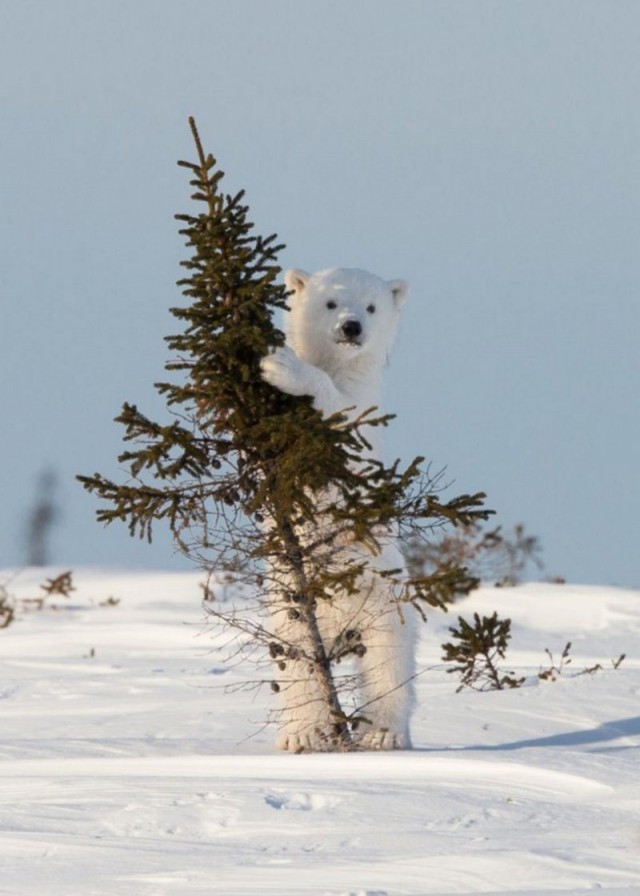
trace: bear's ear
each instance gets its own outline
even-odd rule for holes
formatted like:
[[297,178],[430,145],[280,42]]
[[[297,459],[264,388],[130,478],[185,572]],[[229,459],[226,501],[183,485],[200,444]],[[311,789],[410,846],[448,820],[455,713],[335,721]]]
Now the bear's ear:
[[404,302],[409,292],[409,284],[407,281],[400,279],[396,279],[388,282],[388,284],[391,290],[394,303],[397,308],[400,308]]
[[310,274],[300,269],[293,269],[287,271],[284,276],[284,280],[288,290],[295,293],[302,293],[304,290],[310,277]]

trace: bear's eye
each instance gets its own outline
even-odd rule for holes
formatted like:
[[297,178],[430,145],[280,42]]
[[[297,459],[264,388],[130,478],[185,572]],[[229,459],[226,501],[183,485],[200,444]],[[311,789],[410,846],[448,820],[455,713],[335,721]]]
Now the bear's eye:
[[332,310],[336,309],[337,305],[336,301],[332,300],[328,300],[326,304],[327,309]]
[[371,304],[366,309],[369,314],[371,314],[375,313],[376,308],[375,305]]

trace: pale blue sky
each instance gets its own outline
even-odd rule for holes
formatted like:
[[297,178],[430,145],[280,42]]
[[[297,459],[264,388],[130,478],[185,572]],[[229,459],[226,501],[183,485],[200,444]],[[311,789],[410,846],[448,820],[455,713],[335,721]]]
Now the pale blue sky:
[[164,537],[151,547],[130,539],[124,526],[102,530],[93,520],[95,504],[72,479],[77,472],[115,473],[121,433],[112,420],[125,399],[158,417],[162,410],[151,384],[164,376],[165,336],[177,328],[167,309],[181,300],[175,284],[183,251],[173,214],[189,208],[185,172],[175,160],[193,156],[186,116],[195,114],[206,146],[219,158],[230,192],[245,187],[258,230],[277,233],[287,247],[280,259],[284,267],[358,266],[388,278],[405,277],[412,287],[388,381],[387,407],[399,414],[387,437],[390,456],[423,454],[455,481],[451,492],[485,489],[501,523],[522,522],[542,540],[547,570],[576,581],[640,586],[639,362],[640,314],[640,5],[632,0],[406,0],[360,0],[25,0],[0,4],[0,88],[2,115],[0,194],[2,472],[0,478],[0,567],[24,561],[24,526],[39,471],[49,466],[59,473],[58,501],[64,514],[51,543],[55,563],[169,567],[182,564]]

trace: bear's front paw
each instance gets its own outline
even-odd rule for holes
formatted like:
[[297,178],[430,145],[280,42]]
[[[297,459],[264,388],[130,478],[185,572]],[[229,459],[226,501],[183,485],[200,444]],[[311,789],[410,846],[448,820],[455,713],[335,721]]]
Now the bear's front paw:
[[262,359],[261,364],[262,378],[271,385],[283,392],[293,395],[301,395],[308,394],[304,386],[304,369],[306,365],[300,360],[292,349],[286,346],[276,348],[273,352]]

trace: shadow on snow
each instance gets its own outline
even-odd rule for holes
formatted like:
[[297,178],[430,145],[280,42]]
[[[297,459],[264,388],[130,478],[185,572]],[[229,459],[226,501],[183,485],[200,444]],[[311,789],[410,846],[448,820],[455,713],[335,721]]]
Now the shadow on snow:
[[[451,752],[509,751],[529,748],[544,747],[574,747],[603,744],[623,738],[640,736],[640,716],[603,723],[595,728],[564,733],[492,745],[473,745],[457,748],[450,748]],[[599,748],[591,752],[621,751],[627,749],[637,748],[640,743]],[[426,750],[431,753],[437,750]]]

